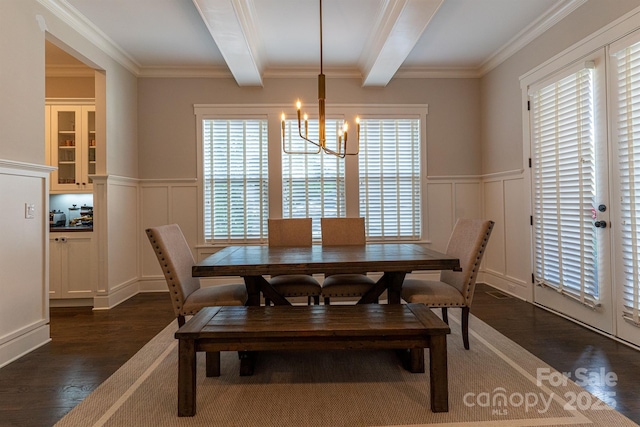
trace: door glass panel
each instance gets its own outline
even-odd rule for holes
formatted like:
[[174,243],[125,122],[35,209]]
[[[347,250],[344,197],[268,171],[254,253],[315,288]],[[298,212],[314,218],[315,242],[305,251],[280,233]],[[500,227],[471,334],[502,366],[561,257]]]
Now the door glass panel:
[[91,175],[94,175],[96,172],[96,143],[95,120],[95,112],[89,110],[87,120],[86,139],[88,142],[87,156],[88,166],[88,176],[87,178],[89,183],[93,183]]
[[594,306],[598,304],[599,296],[597,269],[597,242],[591,213],[595,197],[595,174],[593,98],[593,69],[586,68],[535,91],[532,95],[534,210],[535,279],[538,284],[550,287],[585,304]]
[[620,261],[622,265],[621,277],[623,289],[622,296],[622,314],[625,319],[636,325],[640,325],[640,194],[640,72],[640,43],[635,43],[615,53],[614,57],[616,67],[615,88],[617,115],[617,150],[620,211],[620,238],[621,242]]
[[57,119],[58,121],[58,133],[57,137],[58,155],[58,184],[74,184],[76,180],[76,115],[74,111],[59,111]]

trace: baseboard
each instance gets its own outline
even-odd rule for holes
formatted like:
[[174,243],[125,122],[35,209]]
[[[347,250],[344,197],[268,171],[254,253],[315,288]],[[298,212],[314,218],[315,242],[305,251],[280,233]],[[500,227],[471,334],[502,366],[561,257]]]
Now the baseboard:
[[530,302],[532,302],[532,292],[531,287],[519,280],[506,277],[502,275],[486,270],[479,273],[477,281],[481,283],[484,283],[514,297]]
[[107,310],[118,305],[139,293],[139,282],[136,280],[123,285],[106,295],[98,295],[94,297],[93,304],[93,310]]
[[0,368],[1,368],[51,341],[50,334],[50,328],[49,324],[45,324],[13,339],[0,345]]
[[168,292],[167,284],[164,278],[143,278],[138,281],[138,288],[139,292]]
[[67,307],[85,307],[83,306],[93,307],[94,303],[93,298],[71,298],[67,299],[50,299],[49,306],[54,308]]

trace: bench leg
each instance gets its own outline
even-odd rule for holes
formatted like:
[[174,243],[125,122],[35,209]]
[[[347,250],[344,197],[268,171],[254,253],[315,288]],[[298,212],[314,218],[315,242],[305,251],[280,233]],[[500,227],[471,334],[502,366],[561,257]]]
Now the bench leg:
[[206,377],[219,377],[221,373],[220,362],[220,352],[206,352]]
[[448,383],[447,360],[446,335],[436,335],[430,337],[430,384],[431,408],[433,412],[448,412]]
[[424,348],[410,348],[409,353],[408,370],[413,373],[425,373],[424,354]]
[[179,344],[178,381],[178,417],[190,416],[194,416],[196,411],[196,357],[195,344],[194,340],[180,339]]
[[255,366],[256,352],[243,351],[238,353],[240,360],[240,376],[249,376],[253,375]]

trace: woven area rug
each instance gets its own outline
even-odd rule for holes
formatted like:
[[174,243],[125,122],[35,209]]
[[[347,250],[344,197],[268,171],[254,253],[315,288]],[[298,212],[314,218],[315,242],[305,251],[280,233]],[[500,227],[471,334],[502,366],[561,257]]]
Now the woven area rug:
[[[240,377],[237,353],[224,352],[221,358],[222,375],[217,378],[206,378],[204,370],[204,354],[198,354],[197,415],[187,418],[177,418],[177,341],[173,336],[178,324],[173,322],[55,426],[399,426],[541,426],[560,425],[633,426],[637,425],[475,317],[471,317],[470,350],[463,350],[458,318],[449,315],[452,334],[448,337],[449,413],[434,413],[430,411],[429,374],[412,374],[402,368],[394,352],[386,351],[276,352],[260,353],[254,376]],[[613,403],[612,395],[602,397]]]

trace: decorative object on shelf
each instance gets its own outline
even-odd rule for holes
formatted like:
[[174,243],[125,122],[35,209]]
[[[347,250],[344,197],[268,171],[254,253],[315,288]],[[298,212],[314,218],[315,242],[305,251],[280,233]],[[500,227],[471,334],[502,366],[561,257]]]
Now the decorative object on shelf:
[[318,76],[318,118],[319,136],[318,143],[308,138],[308,115],[304,113],[304,135],[302,130],[301,111],[302,103],[298,100],[296,105],[297,111],[298,129],[299,137],[318,148],[311,151],[295,151],[287,150],[285,140],[285,121],[286,117],[283,112],[281,118],[283,151],[287,154],[317,154],[321,152],[343,158],[347,155],[357,155],[359,152],[359,133],[360,129],[359,118],[356,118],[356,151],[352,153],[347,153],[348,123],[344,123],[343,128],[339,131],[337,143],[337,151],[328,148],[326,144],[325,93],[325,76],[323,72],[323,48],[322,25],[322,0],[319,0],[320,34],[320,73]]

